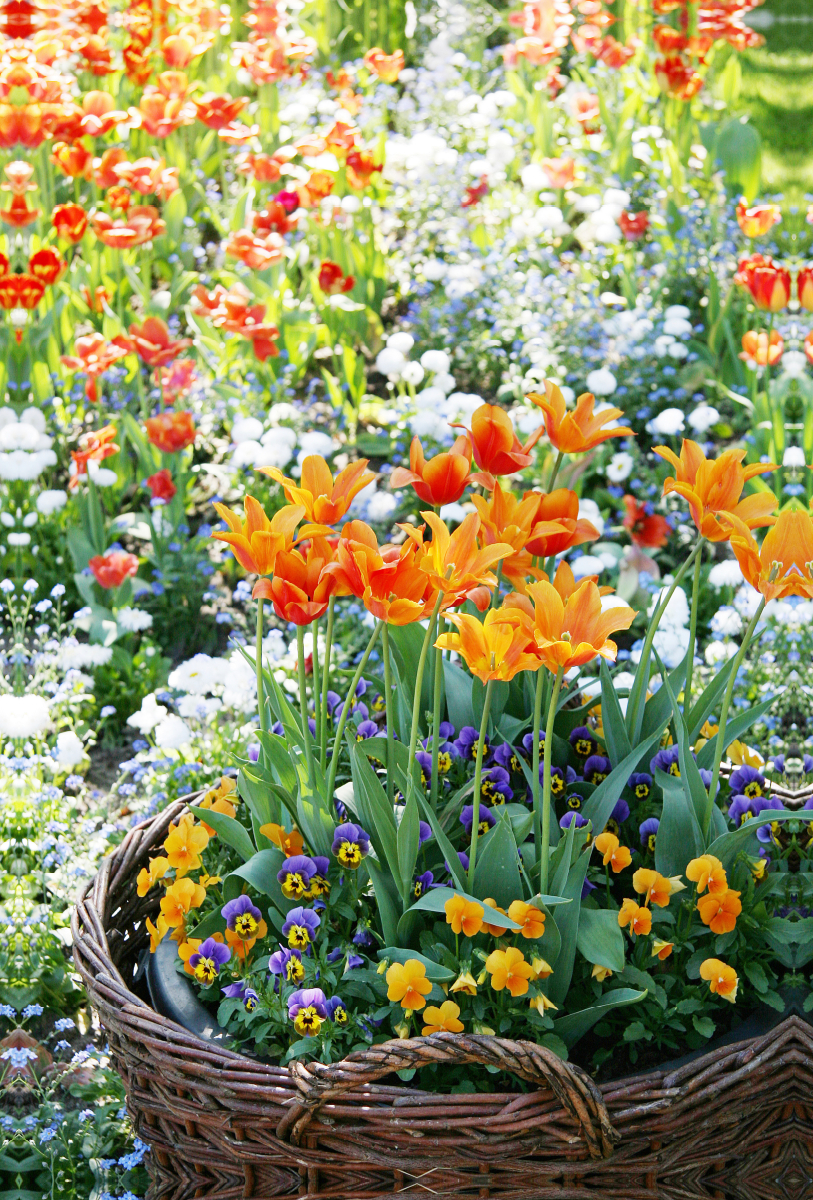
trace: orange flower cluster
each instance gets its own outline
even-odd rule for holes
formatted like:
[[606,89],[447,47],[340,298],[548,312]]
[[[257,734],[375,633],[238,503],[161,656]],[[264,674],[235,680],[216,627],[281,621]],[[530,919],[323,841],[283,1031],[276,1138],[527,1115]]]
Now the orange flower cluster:
[[689,6],[682,0],[653,0],[653,8],[656,15],[663,16],[677,11],[678,24],[659,23],[655,25],[652,32],[654,42],[663,57],[655,63],[655,74],[661,90],[681,100],[690,100],[703,86],[703,77],[696,68],[703,65],[716,40],[725,40],[737,50],[759,47],[765,40],[744,22],[744,15],[755,6],[755,0],[730,0],[721,6],[712,0],[693,6],[693,19],[691,28]]
[[238,56],[239,65],[250,72],[255,83],[259,85],[274,83],[298,73],[304,75],[306,68],[304,60],[316,52],[316,41],[310,37],[292,35],[285,26],[284,17],[274,0],[249,0],[250,12],[242,19],[250,30],[248,41],[234,43],[234,49]]
[[194,289],[192,311],[197,315],[207,317],[217,329],[239,334],[251,341],[254,354],[261,361],[279,354],[276,342],[280,332],[277,326],[263,323],[267,307],[263,304],[252,304],[249,291],[242,283],[236,282],[227,290],[218,284],[211,293],[200,284]]

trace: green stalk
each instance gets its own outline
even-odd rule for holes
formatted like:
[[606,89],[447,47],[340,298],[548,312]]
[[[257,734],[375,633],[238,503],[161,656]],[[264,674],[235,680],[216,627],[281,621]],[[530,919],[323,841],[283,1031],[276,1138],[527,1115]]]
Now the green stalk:
[[296,625],[298,676],[301,720],[309,780],[313,781],[314,776],[313,763],[313,755],[310,730],[309,726],[304,641],[304,626]]
[[490,711],[494,679],[489,679],[486,685],[483,712],[480,728],[475,765],[472,823],[469,859],[468,880],[469,893],[472,891],[475,871],[479,830],[479,815],[484,748]]
[[317,747],[321,746],[321,717],[320,698],[321,694],[320,679],[320,668],[318,650],[319,618],[312,623],[312,691],[314,707],[315,729],[315,740]]
[[551,785],[550,762],[554,724],[558,701],[564,673],[564,669],[560,667],[556,674],[548,711],[543,761],[542,838],[540,866],[540,893],[544,896],[548,891],[550,830]]
[[342,740],[349,713],[351,702],[368,660],[370,654],[377,640],[383,625],[383,621],[378,621],[354,675],[343,706],[341,715],[335,736],[326,793],[327,802],[332,801],[335,787],[335,783],[341,751]]
[[[676,574],[673,581],[664,597],[657,607],[649,626],[642,651],[641,662],[649,666],[653,642],[660,621],[672,596],[681,580],[699,552],[702,545],[702,538],[698,538],[696,545]],[[636,695],[628,727],[634,737],[638,736],[637,721],[641,699],[645,694],[645,687]]]
[[440,590],[428,625],[421,650],[414,684],[415,690],[413,706],[408,762],[411,771],[418,739],[422,686],[428,652],[432,640],[437,617],[444,597],[444,592]]
[[[432,726],[431,730],[432,744],[431,783],[431,800],[433,809],[437,810],[437,804],[439,788],[439,731],[442,695],[443,665],[443,651],[438,648],[435,652]],[[438,637],[443,635],[445,623],[443,617],[438,617]]]
[[335,612],[335,596],[331,596],[328,605],[325,652],[324,671],[322,681],[321,712],[320,717],[320,764],[323,772],[326,768],[327,742],[327,694],[329,690],[330,668]]
[[500,593],[502,581],[502,560],[497,564],[496,584],[492,593],[490,604],[490,608],[494,609],[498,607],[500,599]]
[[385,703],[387,734],[387,759],[386,766],[388,799],[391,807],[394,803],[394,716],[392,708],[392,668],[388,626],[385,622],[383,629],[383,649],[385,684]]
[[263,622],[264,598],[258,598],[255,662],[259,718],[261,731],[268,732],[268,720],[265,700],[262,661]]
[[541,664],[537,671],[533,724],[532,767],[532,793],[533,801],[535,854],[537,863],[541,862],[542,829],[541,822],[540,777],[539,768],[539,746],[541,723],[541,714],[545,677]]
[[560,450],[554,463],[551,476],[547,488],[548,495],[553,490],[553,486],[558,474],[565,452]]
[[694,653],[695,651],[699,593],[699,587],[702,559],[702,541],[701,550],[695,559],[692,592],[689,641],[687,653],[687,669],[684,690],[684,701],[683,708],[684,720],[688,721],[688,717],[691,709],[691,697]]
[[737,674],[753,635],[754,630],[765,607],[766,601],[764,595],[760,604],[747,628],[740,648],[735,658],[734,663],[724,695],[721,711],[712,778],[708,794],[703,824],[704,841],[708,840],[713,808],[716,795],[722,758],[726,748],[725,739],[727,720]]

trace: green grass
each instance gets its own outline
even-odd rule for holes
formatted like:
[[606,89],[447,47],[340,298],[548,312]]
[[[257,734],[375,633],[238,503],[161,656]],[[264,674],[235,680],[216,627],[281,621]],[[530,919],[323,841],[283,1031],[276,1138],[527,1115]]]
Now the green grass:
[[763,191],[782,192],[789,201],[801,202],[804,193],[813,192],[813,11],[811,0],[769,0],[763,8],[756,10],[754,22],[766,38],[765,47],[742,53],[742,89],[740,97],[763,141]]

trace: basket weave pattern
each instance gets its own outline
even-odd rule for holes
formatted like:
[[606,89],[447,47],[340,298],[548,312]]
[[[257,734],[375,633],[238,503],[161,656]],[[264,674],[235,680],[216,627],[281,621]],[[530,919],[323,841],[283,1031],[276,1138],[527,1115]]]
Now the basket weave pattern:
[[[131,831],[81,896],[72,920],[75,961],[106,1030],[114,1062],[123,1077],[137,1133],[152,1146],[150,1200],[252,1200],[274,1196],[330,1197],[334,1200],[376,1200],[402,1191],[457,1200],[476,1196],[518,1200],[547,1196],[570,1200],[601,1194],[631,1200],[641,1197],[802,1197],[813,1173],[813,1029],[793,1016],[761,1038],[718,1049],[672,1072],[656,1071],[597,1088],[586,1074],[534,1044],[493,1037],[443,1034],[371,1047],[332,1066],[294,1062],[289,1069],[257,1061],[196,1037],[152,1009],[134,981],[137,961],[148,940],[143,921],[156,909],[156,896],[137,897],[135,878],[188,801],[187,797]],[[443,1095],[377,1081],[397,1070],[438,1061],[495,1065],[539,1086],[527,1092]]]

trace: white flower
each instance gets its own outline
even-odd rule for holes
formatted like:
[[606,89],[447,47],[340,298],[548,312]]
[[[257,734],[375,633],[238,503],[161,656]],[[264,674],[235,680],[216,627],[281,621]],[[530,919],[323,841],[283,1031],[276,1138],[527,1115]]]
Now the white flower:
[[138,632],[151,628],[153,621],[152,615],[144,610],[127,606],[117,611],[115,615],[117,624],[122,631],[129,632]]
[[433,410],[437,410],[438,406],[443,405],[445,401],[445,394],[442,389],[433,385],[430,385],[417,394],[415,398],[415,407],[420,410],[426,409]]
[[717,590],[725,587],[737,587],[743,583],[743,577],[741,569],[736,559],[727,559],[714,565],[711,569],[708,576],[708,583]]
[[205,721],[222,708],[222,701],[215,697],[203,697],[199,695],[191,694],[180,697],[178,701],[178,711],[181,717]]
[[433,386],[441,390],[445,395],[453,392],[456,385],[454,377],[448,373],[439,373],[435,375]]
[[683,305],[678,304],[669,306],[664,310],[664,317],[667,321],[677,318],[681,318],[686,320],[690,317],[691,313],[689,308]]
[[420,362],[421,366],[427,371],[435,373],[448,373],[450,365],[450,359],[447,353],[441,350],[427,350],[421,355]]
[[803,352],[790,350],[785,352],[782,358],[782,367],[784,372],[792,377],[797,378],[804,375],[807,367],[807,359]]
[[664,334],[670,335],[674,337],[684,337],[689,336],[693,333],[691,323],[684,318],[679,316],[673,316],[666,319],[664,323],[663,330]]
[[73,767],[79,765],[86,757],[83,743],[74,731],[63,731],[57,737],[55,759],[62,767]]
[[232,441],[236,444],[251,440],[258,441],[261,437],[263,433],[263,423],[256,418],[250,417],[237,419],[232,426]]
[[47,516],[61,510],[67,502],[67,492],[60,489],[48,489],[40,492],[36,499],[36,507],[40,513]]
[[426,279],[431,282],[437,282],[444,278],[447,272],[448,267],[446,263],[440,260],[434,259],[429,259],[423,266],[423,273]]
[[112,647],[86,643],[80,643],[72,638],[66,640],[62,646],[59,657],[62,670],[80,670],[87,667],[96,667],[105,665],[111,661],[113,652]]
[[203,653],[198,653],[193,658],[182,663],[170,673],[168,681],[169,687],[197,695],[206,695],[227,682],[228,668],[226,660],[213,658]]
[[320,455],[327,458],[333,454],[336,448],[333,440],[329,435],[317,430],[310,430],[303,433],[299,439],[299,449],[301,455]]
[[732,637],[742,632],[743,625],[741,616],[737,610],[731,606],[724,605],[715,613],[710,622],[710,629],[713,634],[723,637]]
[[31,535],[25,532],[19,533],[9,533],[8,540],[10,546],[19,547],[27,546],[31,541]]
[[[263,453],[263,447],[259,441],[252,439],[246,439],[238,442],[230,460],[235,467],[255,466]],[[289,452],[285,462],[291,457]]]
[[[681,587],[677,587],[671,597],[661,618],[660,627],[680,627],[686,625],[689,619],[689,605],[685,591]],[[667,593],[669,587],[664,587],[654,596],[647,610],[649,616],[652,616],[655,610]]]
[[614,393],[617,387],[617,381],[615,376],[606,367],[591,371],[587,376],[586,381],[586,390],[596,396],[601,396],[610,395]]
[[667,408],[650,421],[647,425],[647,431],[665,436],[675,435],[684,429],[684,414],[682,410],[677,408]]
[[614,453],[606,469],[606,476],[614,483],[618,483],[628,478],[631,473],[634,466],[634,458],[628,453],[623,451]]
[[411,334],[404,331],[400,331],[390,335],[387,339],[387,348],[399,352],[404,356],[408,355],[414,345],[414,339]]
[[156,727],[154,735],[157,746],[163,749],[179,749],[190,741],[192,736],[191,731],[183,719],[179,716],[172,714],[163,719]]
[[735,594],[733,602],[734,606],[745,620],[750,620],[756,612],[762,599],[760,593],[750,586],[744,584]]
[[804,468],[806,464],[804,451],[801,447],[795,446],[790,446],[785,449],[782,462],[783,467],[796,468]]
[[579,500],[579,506],[578,515],[580,519],[586,519],[595,527],[599,534],[603,533],[605,523],[600,511],[596,502],[590,499],[584,498]]
[[537,192],[550,186],[547,174],[539,163],[530,163],[521,170],[520,175],[521,184],[526,191]]
[[113,486],[117,483],[118,477],[116,472],[100,466],[95,460],[89,460],[87,467],[87,473],[96,486],[101,487],[109,487]]
[[731,658],[737,653],[738,647],[735,642],[712,641],[707,646],[704,652],[704,657],[707,665],[714,666],[724,662]]
[[532,222],[540,231],[557,231],[563,220],[563,215],[562,211],[558,206],[552,205],[542,205],[531,214]]
[[678,626],[666,626],[657,630],[653,641],[653,645],[665,666],[670,670],[676,667],[683,659],[688,649],[689,637],[689,630]]
[[451,502],[442,506],[439,514],[442,521],[449,523],[462,523],[467,514],[463,506],[456,502]]
[[132,714],[127,720],[127,724],[145,734],[151,732],[167,715],[167,708],[158,704],[155,695],[152,693],[143,698],[140,710]]
[[373,522],[381,522],[386,520],[398,506],[398,502],[391,493],[376,490],[374,494],[367,503],[366,512],[367,520]]
[[404,355],[395,348],[388,346],[380,351],[376,359],[376,370],[392,379],[400,378],[407,361]]
[[433,411],[423,410],[415,414],[410,420],[410,432],[415,436],[440,440],[449,432],[448,422]]
[[687,419],[692,429],[699,433],[704,433],[720,419],[720,413],[715,407],[706,404],[702,404],[688,414]]
[[25,738],[33,736],[46,728],[50,720],[48,703],[44,698],[34,695],[18,695],[7,694],[0,695],[0,734],[15,738]]
[[576,579],[581,579],[587,576],[596,575],[600,574],[604,569],[604,564],[601,558],[591,555],[584,554],[570,563],[573,574]]
[[412,386],[416,386],[420,384],[424,377],[424,368],[420,363],[408,361],[403,369],[401,376],[404,382]]

